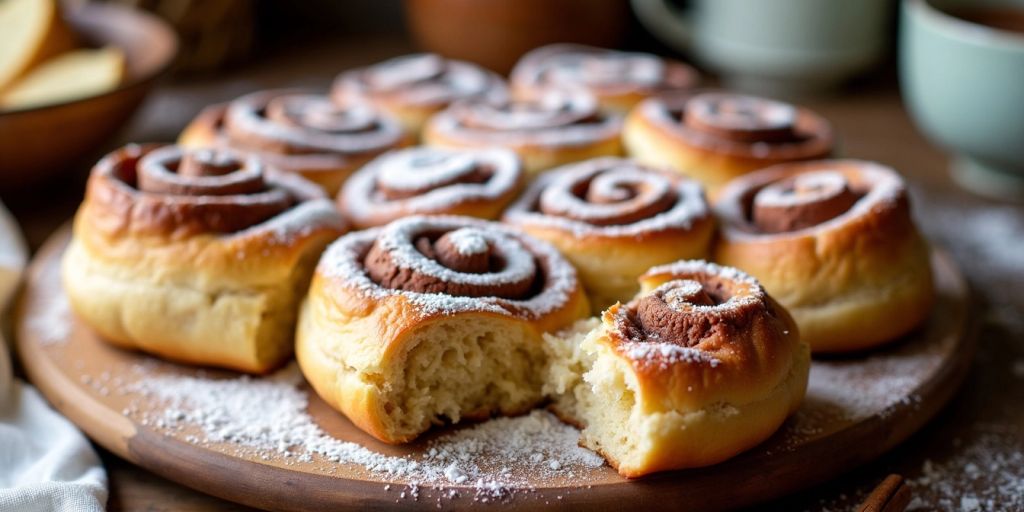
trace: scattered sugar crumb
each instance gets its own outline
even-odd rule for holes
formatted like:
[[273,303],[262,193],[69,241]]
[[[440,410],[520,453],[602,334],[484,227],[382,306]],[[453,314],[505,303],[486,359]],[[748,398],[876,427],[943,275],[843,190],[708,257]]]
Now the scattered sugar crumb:
[[[1009,446],[1019,445],[1019,432],[1001,432],[1002,427],[994,427],[988,432],[983,432],[968,442],[953,440],[957,448],[955,455],[944,461],[924,460],[918,477],[908,480],[915,496],[907,510],[920,512],[934,510],[957,510],[965,512],[982,512],[1010,510],[1024,510],[1024,452],[1005,449]],[[985,425],[979,425],[978,429],[986,429]]]
[[[296,365],[292,365],[266,378],[245,376],[227,379],[162,375],[153,375],[121,388],[121,393],[136,393],[164,404],[160,410],[147,413],[140,420],[144,425],[189,435],[189,441],[201,445],[226,445],[238,453],[269,459],[279,457],[301,461],[356,465],[367,472],[407,483],[405,497],[417,499],[420,486],[467,486],[480,501],[503,499],[519,491],[529,490],[534,483],[566,478],[583,479],[594,469],[604,464],[604,460],[595,453],[578,446],[579,430],[562,423],[549,413],[540,409],[516,418],[499,418],[458,430],[430,441],[421,455],[399,456],[384,455],[356,443],[336,439],[322,429],[307,412],[308,396]],[[136,408],[130,407],[124,411],[127,415],[136,414]]]
[[66,343],[71,333],[71,318],[70,305],[65,294],[57,293],[48,298],[49,304],[44,306],[37,307],[33,309],[34,314],[26,320],[30,328],[36,334],[41,345],[56,345]]

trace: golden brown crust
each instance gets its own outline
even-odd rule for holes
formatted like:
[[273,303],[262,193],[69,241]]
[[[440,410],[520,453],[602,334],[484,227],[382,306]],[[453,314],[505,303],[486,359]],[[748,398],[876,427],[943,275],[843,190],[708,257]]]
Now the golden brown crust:
[[617,304],[604,313],[599,324],[580,322],[572,330],[546,337],[551,355],[546,390],[554,395],[557,411],[583,426],[581,444],[602,454],[621,475],[633,478],[660,471],[717,464],[764,441],[798,408],[805,394],[810,364],[809,346],[802,342],[793,318],[767,294],[755,279],[735,269],[692,260],[656,267],[641,277],[642,292],[629,304]]
[[627,116],[623,137],[629,155],[645,163],[672,168],[701,181],[713,194],[729,180],[757,169],[784,162],[827,157],[833,151],[834,139],[830,123],[808,109],[766,99],[720,92],[695,92],[651,98],[638,104]]
[[[99,162],[89,179],[86,197],[75,218],[74,237],[64,261],[64,283],[74,310],[108,341],[128,348],[137,348],[175,360],[262,373],[279,364],[291,352],[288,341],[297,306],[298,288],[304,287],[320,250],[348,227],[319,188],[299,177],[261,168],[250,159],[243,168],[226,167],[227,174],[202,177],[162,176],[177,184],[195,187],[235,187],[255,167],[266,179],[260,189],[247,193],[217,196],[162,191],[164,184],[140,191],[137,178],[147,165],[165,165],[163,172],[188,166],[166,160],[183,157],[179,147],[130,146],[117,150]],[[268,214],[260,198],[280,191],[290,198],[282,210]],[[209,158],[223,164],[222,155]],[[254,218],[249,210],[263,211]],[[237,224],[246,219],[253,224]]]
[[475,148],[502,147],[516,152],[523,161],[527,174],[532,175],[553,167],[598,156],[619,156],[622,152],[620,137],[622,121],[620,116],[598,112],[595,98],[582,91],[570,92],[555,92],[531,100],[480,100],[459,102],[432,117],[424,129],[423,137],[425,144],[449,148]]
[[[408,355],[431,327],[449,325],[454,329],[479,329],[486,325],[504,332],[515,332],[529,343],[527,349],[540,353],[541,333],[560,329],[586,314],[589,307],[571,266],[552,247],[493,223],[462,217],[410,217],[382,227],[347,235],[331,246],[320,261],[302,312],[297,337],[298,360],[305,376],[321,397],[366,432],[388,443],[404,443],[416,437],[426,428],[403,429],[396,427],[410,411],[390,409],[399,376],[407,374],[404,366]],[[464,253],[498,255],[487,272],[476,273],[446,266],[443,259],[420,244],[424,239],[436,250],[445,235],[464,238],[455,242]],[[536,405],[540,389],[528,404],[518,403],[506,408],[491,404],[486,413],[512,414]],[[526,290],[516,285],[512,292],[507,283],[522,278],[533,282]],[[375,268],[382,252],[388,255],[385,268]],[[429,341],[441,344],[453,341],[449,339]],[[479,379],[490,379],[493,375],[475,375]]]
[[[854,160],[826,160],[813,162],[785,164],[757,172],[736,180],[723,189],[715,208],[722,222],[721,239],[716,248],[716,261],[743,269],[758,278],[765,286],[796,318],[804,337],[816,352],[848,351],[869,348],[898,337],[918,325],[928,314],[933,297],[927,245],[912,221],[907,193],[902,180],[893,170],[873,163]],[[764,233],[752,211],[759,195],[768,196],[759,200],[799,206],[806,203],[798,197],[773,199],[772,185],[795,189],[792,179],[812,174],[826,173],[844,180],[858,199],[850,208],[831,219],[795,231]]]
[[553,244],[576,266],[589,293],[594,311],[598,313],[617,301],[627,301],[639,290],[636,279],[649,268],[681,259],[706,257],[714,227],[714,222],[699,185],[685,177],[638,164],[630,160],[617,158],[599,158],[558,168],[537,178],[523,195],[503,216],[503,221]]
[[[735,270],[701,262],[681,262],[652,269],[641,278],[642,295],[628,304],[614,306],[604,313],[603,322],[607,329],[607,343],[622,357],[628,360],[652,403],[663,401],[673,405],[665,410],[693,410],[716,402],[743,403],[786,379],[792,368],[794,356],[801,348],[800,337],[795,323],[787,311],[776,303],[755,280]],[[687,295],[672,296],[672,292],[686,291],[686,284],[695,284],[712,297],[712,303],[705,303]],[[645,309],[652,303],[666,305],[647,319]]]
[[252,93],[227,103],[208,106],[182,132],[179,143],[187,147],[225,147],[257,155],[267,163],[285,171],[297,173],[321,186],[330,194],[336,193],[348,176],[364,163],[385,151],[409,145],[413,140],[395,120],[374,110],[369,104],[354,99],[346,103],[331,103],[329,98],[299,90],[283,89]]
[[418,137],[428,118],[458,100],[485,97],[499,99],[507,96],[505,84],[501,77],[472,63],[444,58],[435,54],[413,54],[387,60],[370,66],[345,72],[339,75],[333,85],[331,95],[336,102],[345,103],[354,99],[362,99],[399,120],[408,132]]
[[352,176],[338,196],[337,203],[342,212],[360,229],[383,225],[400,218],[420,214],[443,215],[461,215],[494,220],[519,194],[525,182],[525,174],[518,156],[512,151],[498,148],[486,149],[454,150],[422,146],[388,153],[370,162]]
[[567,88],[585,90],[596,97],[602,109],[624,115],[638,102],[655,94],[689,90],[696,86],[700,79],[696,70],[684,63],[659,57],[651,54],[623,52],[576,44],[553,44],[532,50],[522,57],[511,72],[510,79],[513,94],[520,99],[532,98],[549,90]]

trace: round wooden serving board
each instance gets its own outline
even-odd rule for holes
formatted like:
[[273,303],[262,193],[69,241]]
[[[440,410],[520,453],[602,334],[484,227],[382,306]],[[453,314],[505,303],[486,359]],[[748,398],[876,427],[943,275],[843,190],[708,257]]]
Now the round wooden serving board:
[[[252,506],[277,510],[372,510],[396,508],[464,509],[482,502],[497,508],[524,510],[546,505],[560,508],[714,510],[753,504],[775,498],[832,478],[891,449],[925,424],[947,402],[967,373],[973,349],[968,288],[953,261],[942,251],[932,257],[938,297],[931,319],[918,332],[882,350],[854,356],[817,359],[813,364],[807,398],[801,409],[769,440],[752,450],[716,466],[654,475],[630,482],[607,466],[551,467],[552,471],[526,470],[510,488],[484,492],[472,481],[455,484],[443,479],[420,480],[321,455],[249,449],[223,437],[211,440],[203,425],[190,425],[187,413],[176,412],[171,424],[160,420],[170,406],[156,394],[139,390],[138,384],[176,378],[231,383],[236,387],[281,381],[280,375],[245,380],[233,373],[180,366],[107,346],[70,314],[60,283],[60,257],[70,235],[64,229],[44,246],[31,266],[16,319],[18,346],[26,372],[54,406],[105,448],[162,476],[213,495]],[[292,391],[308,394],[308,417],[327,438],[354,442],[346,446],[410,460],[424,460],[439,435],[460,435],[455,427],[426,437],[433,439],[402,447],[387,446],[368,437],[318,399],[295,373],[294,365],[277,373],[293,373]],[[479,468],[503,468],[503,460],[472,460]]]

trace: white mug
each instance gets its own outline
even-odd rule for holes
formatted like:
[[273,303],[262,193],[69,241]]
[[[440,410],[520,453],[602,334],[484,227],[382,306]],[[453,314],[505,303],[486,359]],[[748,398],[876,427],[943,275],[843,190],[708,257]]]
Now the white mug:
[[677,50],[691,53],[704,65],[722,75],[727,85],[751,92],[787,95],[821,91],[833,87],[875,63],[886,47],[889,24],[894,10],[892,0],[691,0],[685,10],[676,9],[668,0],[631,0],[639,21],[657,38]]

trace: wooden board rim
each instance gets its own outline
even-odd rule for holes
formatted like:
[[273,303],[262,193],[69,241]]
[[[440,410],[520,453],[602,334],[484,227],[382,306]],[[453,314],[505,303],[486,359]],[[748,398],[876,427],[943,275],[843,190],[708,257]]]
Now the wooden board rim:
[[[813,470],[804,470],[797,479],[791,468],[784,468],[796,455],[790,454],[748,460],[741,456],[709,468],[664,473],[637,480],[581,487],[538,487],[525,498],[500,502],[501,509],[526,511],[544,503],[566,507],[616,508],[623,505],[653,507],[680,506],[684,497],[693,510],[714,510],[749,505],[777,498],[820,483],[881,455],[916,432],[946,404],[968,373],[975,345],[977,327],[970,312],[970,294],[965,280],[948,253],[937,249],[933,254],[933,269],[949,279],[955,307],[954,329],[943,336],[956,336],[956,350],[931,377],[911,393],[922,398],[916,403],[898,403],[883,417],[873,416],[801,446],[800,455],[815,461]],[[118,411],[111,410],[66,376],[47,354],[27,320],[26,299],[40,274],[56,262],[71,233],[65,227],[47,241],[29,267],[26,283],[16,309],[16,337],[22,363],[30,379],[51,403],[99,444],[115,454],[171,480],[215,496],[256,507],[277,510],[367,510],[385,508],[436,508],[432,495],[458,486],[421,486],[423,500],[395,500],[395,493],[385,490],[385,482],[296,472],[266,464],[253,463],[162,435],[156,431],[132,423]],[[726,498],[711,498],[694,490],[729,481],[741,482],[749,487],[743,492],[726,492]],[[446,509],[465,509],[478,504],[471,499],[454,499],[444,503]],[[829,446],[859,446],[838,456]],[[786,479],[769,478],[778,471]],[[473,489],[461,487],[470,498]]]

